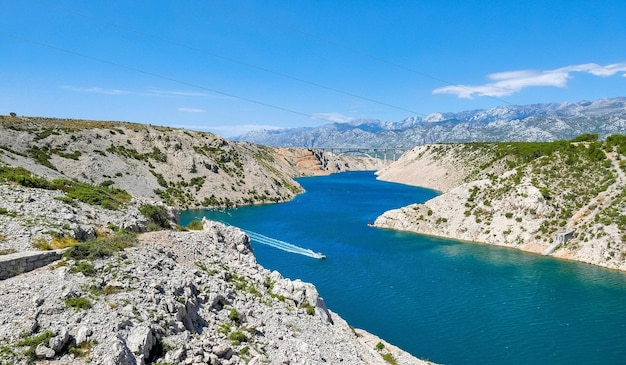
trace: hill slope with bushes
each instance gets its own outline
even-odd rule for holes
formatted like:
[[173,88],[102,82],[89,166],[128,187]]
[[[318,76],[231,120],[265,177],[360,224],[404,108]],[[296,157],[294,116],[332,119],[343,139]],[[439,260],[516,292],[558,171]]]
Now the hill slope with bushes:
[[213,134],[172,128],[119,122],[105,122],[44,118],[0,116],[0,163],[23,168],[36,175],[51,179],[62,179],[125,190],[132,196],[161,201],[168,205],[181,208],[220,207],[286,201],[303,190],[292,178],[304,175],[324,174],[351,169],[375,169],[382,166],[379,161],[336,156],[309,149],[279,149],[241,142],[232,142]]
[[[570,141],[538,142],[476,143],[420,146],[409,152],[398,161],[380,173],[381,179],[424,186],[442,190],[441,195],[426,202],[387,212],[376,220],[375,226],[416,232],[458,239],[513,247],[532,252],[544,253],[622,270],[626,269],[626,135],[613,135],[601,142],[596,141],[598,135],[583,135]],[[572,238],[564,245],[555,245],[558,233],[573,232]]]

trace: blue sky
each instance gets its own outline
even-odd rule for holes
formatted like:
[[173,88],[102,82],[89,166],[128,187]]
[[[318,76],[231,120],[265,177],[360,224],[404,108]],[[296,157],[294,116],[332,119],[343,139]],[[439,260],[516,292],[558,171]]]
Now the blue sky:
[[408,117],[505,105],[588,100],[626,95],[626,3],[622,1],[348,1],[326,0],[307,1],[197,0],[179,1],[29,0],[0,0],[3,16],[0,26],[0,114],[126,121],[213,131],[228,138],[253,128],[315,126],[333,121],[348,121],[362,118],[398,121]]

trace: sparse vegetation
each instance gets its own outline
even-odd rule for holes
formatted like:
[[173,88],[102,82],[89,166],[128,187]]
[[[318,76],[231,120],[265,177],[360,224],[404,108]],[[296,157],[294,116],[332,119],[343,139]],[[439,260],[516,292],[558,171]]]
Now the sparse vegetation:
[[301,308],[305,309],[306,313],[311,316],[315,314],[315,307],[305,300],[305,301],[300,304],[300,308]]
[[34,176],[28,171],[20,167],[0,166],[0,178],[29,188],[40,188],[50,190],[60,190],[66,192],[66,197],[61,199],[68,204],[73,199],[92,205],[97,205],[107,209],[118,209],[124,203],[130,200],[131,196],[124,190],[115,188],[96,186],[90,184],[62,179],[57,179],[50,181],[40,177]]
[[94,239],[79,243],[71,247],[63,254],[65,258],[76,260],[93,260],[108,257],[118,252],[135,244],[137,239],[135,234],[123,231],[119,231],[113,236]]
[[[619,173],[614,166],[619,164],[621,170],[626,168],[626,136],[616,135],[607,137],[606,142],[598,141],[598,134],[584,134],[569,141],[473,143],[431,146],[429,152],[434,159],[445,159],[464,166],[463,174],[465,182],[471,183],[462,213],[465,219],[463,224],[479,224],[486,240],[504,240],[510,244],[520,245],[524,240],[531,239],[550,244],[556,232],[575,227],[578,234],[568,245],[575,247],[580,242],[591,242],[605,237],[609,234],[601,228],[611,225],[617,226],[620,230],[612,239],[620,241],[626,234],[626,209],[624,185],[617,185]],[[433,224],[442,224],[445,219],[423,205],[414,211],[413,222],[427,221]],[[617,250],[626,254],[626,246],[620,245],[615,250],[613,245],[606,255],[610,260],[620,255]],[[511,219],[507,227],[489,227],[500,217]],[[539,227],[534,231],[525,231],[529,227]],[[465,231],[470,226],[459,228]]]
[[170,225],[167,209],[165,206],[149,204],[143,204],[139,209],[140,213],[145,217],[151,220],[157,227],[167,229],[171,228],[171,223]]
[[202,221],[198,220],[192,220],[186,227],[187,229],[192,230],[203,230],[203,225]]
[[23,353],[25,356],[28,363],[34,362],[37,358],[35,352],[37,346],[41,344],[48,345],[50,339],[56,335],[52,330],[47,330],[33,337],[23,336],[22,335],[22,339],[17,342],[14,346],[21,347],[28,347]]
[[86,310],[91,308],[92,304],[90,300],[84,297],[76,297],[74,298],[67,298],[64,300],[66,307],[70,308],[74,308],[76,311],[81,310]]
[[249,341],[249,337],[242,332],[240,331],[236,331],[232,333],[227,337],[231,340],[232,344],[236,346],[241,344],[243,342],[247,342]]
[[[14,253],[19,252],[15,249],[10,248],[6,249],[0,249],[0,256],[5,255],[13,254]],[[4,236],[0,235],[0,241],[2,241],[6,238]]]

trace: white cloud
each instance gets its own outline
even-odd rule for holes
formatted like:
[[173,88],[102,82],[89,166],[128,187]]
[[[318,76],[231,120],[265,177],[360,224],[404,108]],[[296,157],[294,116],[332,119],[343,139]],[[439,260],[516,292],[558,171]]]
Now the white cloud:
[[227,96],[216,93],[208,92],[196,92],[192,91],[172,90],[159,90],[153,89],[146,91],[147,95],[151,96],[162,97],[176,98],[189,97],[208,98],[217,99],[232,99],[232,97]]
[[109,95],[127,95],[132,93],[124,90],[114,89],[108,89],[97,87],[93,87],[85,88],[70,86],[61,86],[61,88],[77,92],[92,93],[104,94]]
[[626,77],[626,62],[603,66],[593,63],[568,66],[552,70],[542,71],[528,70],[524,70],[494,73],[487,76],[492,82],[481,85],[455,85],[438,88],[432,91],[433,94],[453,94],[460,98],[471,98],[475,95],[480,96],[489,96],[498,97],[507,96],[518,92],[527,87],[536,87],[545,86],[562,88],[566,86],[568,79],[574,77],[570,74],[577,72],[587,73],[599,77],[609,77],[624,72],[622,76]]
[[147,90],[148,94],[153,96],[174,97],[209,97],[213,96],[213,94],[194,92],[174,90]]
[[351,117],[338,113],[315,113],[310,116],[314,119],[317,119],[334,122],[344,123],[349,122],[354,120],[355,118]]
[[178,108],[178,111],[184,112],[195,113],[202,113],[206,111],[203,109],[194,108],[190,108],[180,107],[182,108]]

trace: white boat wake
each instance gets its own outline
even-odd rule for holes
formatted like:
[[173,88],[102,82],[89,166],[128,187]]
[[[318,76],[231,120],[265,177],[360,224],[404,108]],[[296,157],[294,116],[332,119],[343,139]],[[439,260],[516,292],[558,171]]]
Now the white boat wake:
[[288,252],[302,255],[318,259],[325,259],[326,257],[324,254],[312,251],[312,250],[303,248],[290,243],[269,237],[263,235],[258,233],[247,230],[242,229],[250,238],[250,239],[262,244],[270,246]]

